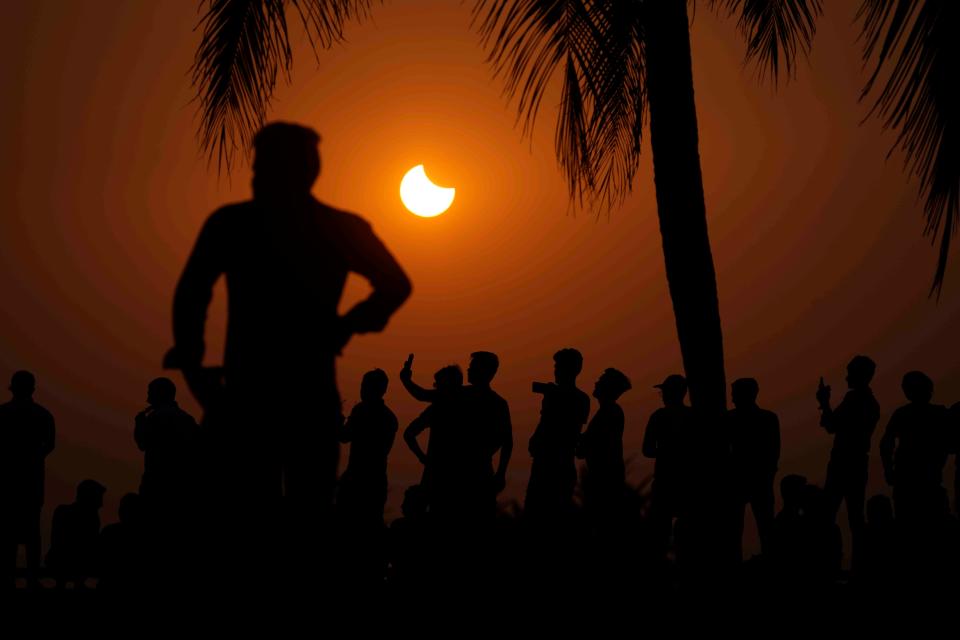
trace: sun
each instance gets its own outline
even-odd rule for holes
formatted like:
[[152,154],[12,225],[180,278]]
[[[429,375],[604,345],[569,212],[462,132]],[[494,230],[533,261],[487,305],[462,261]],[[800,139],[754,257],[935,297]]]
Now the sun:
[[404,176],[400,184],[400,198],[407,209],[412,213],[421,217],[435,217],[445,212],[451,205],[455,196],[456,188],[440,187],[432,183],[427,176],[423,165],[421,164],[410,169]]

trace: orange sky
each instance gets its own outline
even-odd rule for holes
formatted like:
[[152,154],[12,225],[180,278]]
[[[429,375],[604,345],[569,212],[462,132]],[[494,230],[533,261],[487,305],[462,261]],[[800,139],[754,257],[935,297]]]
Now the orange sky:
[[[299,28],[293,83],[281,88],[271,117],[307,123],[322,133],[323,174],[314,191],[321,199],[366,216],[415,281],[415,293],[382,335],[356,338],[339,363],[340,388],[348,409],[357,398],[359,377],[374,365],[396,372],[408,351],[417,352],[416,373],[424,382],[440,364],[465,362],[473,349],[496,350],[503,363],[495,387],[511,402],[517,445],[508,494],[522,496],[529,468],[525,442],[536,423],[539,397],[529,392],[530,381],[550,379],[554,350],[573,345],[585,353],[584,389],[608,366],[622,368],[635,382],[623,401],[627,415],[626,452],[637,455],[646,419],[659,402],[652,385],[680,366],[657,229],[649,148],[646,144],[633,196],[610,216],[569,212],[564,183],[553,157],[553,94],[532,140],[522,139],[469,24],[469,2],[395,0],[375,10],[373,22],[348,28],[349,42],[314,59]],[[0,211],[0,381],[20,367],[39,375],[38,399],[57,415],[59,446],[48,462],[49,505],[63,501],[82,477],[97,477],[111,488],[104,520],[112,520],[117,499],[137,484],[141,460],[132,440],[133,418],[170,342],[170,302],[176,280],[204,217],[220,204],[248,197],[249,172],[242,164],[228,181],[210,170],[198,151],[188,71],[199,37],[194,3],[69,2],[37,0],[7,6],[0,47],[3,206]],[[693,25],[694,72],[709,223],[719,282],[729,378],[753,375],[761,381],[761,403],[781,412],[785,447],[780,468],[822,481],[830,439],[819,429],[813,393],[820,374],[841,391],[844,363],[856,352],[870,353],[880,364],[875,386],[885,417],[900,402],[899,377],[910,368],[924,368],[936,381],[939,402],[960,400],[960,375],[951,345],[960,310],[960,266],[955,259],[939,306],[926,297],[936,257],[924,238],[915,185],[901,171],[901,156],[884,159],[892,139],[873,119],[860,126],[867,109],[856,101],[864,79],[853,21],[855,1],[829,2],[809,64],[802,64],[798,80],[774,93],[741,64],[743,46],[731,23],[700,6]],[[454,207],[438,219],[420,219],[404,212],[396,190],[404,171],[422,162],[436,183],[458,188]],[[400,493],[419,473],[402,442],[391,457],[391,516]],[[209,360],[216,362],[222,345],[224,308],[222,288],[211,316]],[[419,410],[394,383],[387,399],[405,425]],[[360,281],[350,283],[346,303],[366,290]],[[880,489],[879,461],[874,457],[873,489]],[[652,470],[640,460],[635,477]]]

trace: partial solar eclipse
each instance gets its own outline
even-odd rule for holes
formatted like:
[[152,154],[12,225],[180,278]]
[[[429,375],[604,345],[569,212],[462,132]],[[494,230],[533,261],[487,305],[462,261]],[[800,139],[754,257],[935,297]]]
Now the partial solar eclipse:
[[447,188],[434,185],[427,176],[423,165],[421,164],[410,169],[404,176],[400,184],[400,198],[407,209],[412,213],[421,217],[435,217],[446,211],[451,205],[454,199],[456,189],[452,187]]

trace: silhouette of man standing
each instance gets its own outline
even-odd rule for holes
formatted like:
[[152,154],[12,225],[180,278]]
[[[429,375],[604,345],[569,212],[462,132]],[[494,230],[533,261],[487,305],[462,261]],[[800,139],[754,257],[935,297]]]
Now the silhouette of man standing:
[[358,524],[377,527],[383,527],[383,512],[388,490],[387,467],[388,456],[392,447],[398,427],[397,417],[386,405],[383,399],[388,387],[388,377],[382,369],[376,369],[365,373],[361,385],[361,402],[354,407],[341,432],[340,441],[346,443],[351,443],[348,466],[341,479],[337,505],[349,519]]
[[941,509],[943,470],[948,454],[948,412],[945,406],[932,404],[934,385],[929,377],[918,371],[911,371],[903,376],[902,389],[909,403],[896,409],[890,419],[879,445],[886,482],[893,487],[894,503],[897,519],[904,522],[911,522],[937,515]]
[[623,455],[624,411],[617,402],[621,395],[632,388],[627,376],[617,369],[607,368],[595,384],[593,395],[599,402],[599,407],[580,439],[576,454],[586,462],[587,472],[584,483],[585,502],[595,522],[603,528],[613,524],[618,515],[625,488],[625,466]]
[[[463,385],[463,375],[459,366],[449,364],[434,373],[435,400],[416,418],[406,428],[403,436],[407,445],[424,467],[420,483],[430,509],[432,513],[442,512],[446,505],[456,504],[457,498],[456,474],[460,463],[457,450],[457,430],[462,428],[458,422],[457,409]],[[399,375],[406,385],[410,380],[413,356],[411,353]],[[423,450],[416,438],[425,431],[429,431],[427,450]]]
[[730,443],[731,466],[738,507],[736,520],[738,548],[742,548],[742,531],[745,507],[749,502],[757,527],[763,555],[769,553],[771,530],[774,517],[774,492],[773,487],[778,466],[781,445],[779,421],[775,413],[761,408],[756,404],[760,386],[754,378],[741,378],[731,384],[731,397],[735,408],[727,412],[727,433]]
[[1,506],[4,521],[3,534],[8,559],[11,581],[15,573],[18,544],[25,543],[26,551],[28,588],[36,587],[41,554],[40,519],[44,498],[45,470],[45,458],[53,451],[55,443],[55,425],[53,415],[34,401],[35,379],[29,371],[17,371],[12,377],[9,388],[13,396],[12,400],[0,406],[0,472],[2,479],[0,486]]
[[176,399],[176,387],[170,379],[163,377],[152,380],[148,386],[147,399],[148,407],[136,415],[134,438],[140,451],[144,452],[144,472],[140,487],[140,494],[148,503],[148,508],[168,512],[171,508],[184,505],[194,487],[195,478],[194,459],[198,436],[198,427],[193,417],[178,406]]
[[660,549],[665,552],[671,532],[673,518],[679,516],[689,506],[690,480],[694,471],[692,458],[695,421],[692,408],[684,404],[687,388],[686,380],[682,375],[672,374],[654,388],[659,388],[664,406],[651,414],[645,431],[642,450],[644,456],[655,460],[651,502],[651,517]]
[[821,411],[820,423],[834,438],[824,489],[824,493],[834,520],[842,502],[846,501],[851,535],[856,539],[864,526],[864,510],[871,437],[879,419],[880,409],[869,385],[875,373],[876,365],[869,357],[857,355],[848,363],[846,380],[849,388],[840,404],[834,409],[830,406],[831,388],[823,384],[822,378],[816,395]]
[[[460,462],[455,469],[451,469],[453,494],[449,495],[450,504],[436,505],[437,493],[431,497],[434,515],[449,519],[481,524],[492,520],[496,512],[496,496],[505,488],[506,474],[513,448],[512,426],[507,402],[490,387],[500,364],[495,353],[479,351],[471,354],[471,361],[467,371],[468,385],[453,394],[450,421],[456,421],[458,427],[449,429],[444,435],[449,438],[449,446],[443,446],[449,451],[450,457]],[[415,399],[425,402],[434,402],[445,399],[440,390],[423,388],[412,381],[412,369],[406,365],[401,373],[401,380],[407,390]],[[499,453],[497,468],[494,472],[492,461]]]
[[577,479],[575,455],[581,431],[590,414],[590,398],[576,386],[576,379],[582,369],[583,357],[577,349],[567,348],[554,353],[554,384],[533,383],[534,392],[543,394],[540,420],[527,448],[533,459],[526,495],[524,509],[527,516],[550,518],[561,517],[570,512]]
[[[398,263],[362,218],[317,201],[310,191],[320,172],[319,136],[310,128],[288,123],[273,123],[264,127],[254,139],[253,200],[220,208],[206,221],[178,284],[173,304],[174,347],[164,360],[167,367],[181,369],[191,389],[204,408],[220,414],[216,446],[225,464],[223,490],[248,502],[275,503],[282,494],[294,531],[305,537],[330,511],[336,486],[338,430],[343,420],[335,378],[335,359],[353,334],[381,331],[411,292],[411,284]],[[227,278],[228,318],[222,389],[218,376],[202,368],[206,314],[214,284],[222,274]],[[340,317],[337,307],[349,272],[360,274],[370,282],[372,293]]]

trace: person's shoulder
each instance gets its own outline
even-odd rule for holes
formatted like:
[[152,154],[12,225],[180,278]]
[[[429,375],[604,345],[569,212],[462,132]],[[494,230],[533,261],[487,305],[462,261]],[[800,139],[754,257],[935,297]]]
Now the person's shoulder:
[[203,227],[206,232],[215,232],[227,229],[246,220],[250,219],[256,209],[255,204],[252,200],[232,203],[221,206],[208,215]]
[[331,205],[318,201],[317,202],[318,213],[331,222],[346,232],[367,233],[372,232],[372,227],[369,221],[356,213],[330,206]]
[[760,414],[762,417],[762,419],[772,423],[776,422],[777,423],[779,422],[779,418],[776,412],[769,409],[760,409]]

